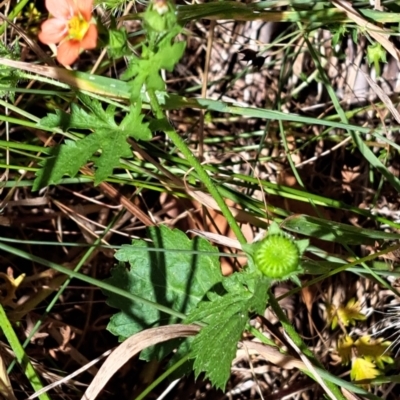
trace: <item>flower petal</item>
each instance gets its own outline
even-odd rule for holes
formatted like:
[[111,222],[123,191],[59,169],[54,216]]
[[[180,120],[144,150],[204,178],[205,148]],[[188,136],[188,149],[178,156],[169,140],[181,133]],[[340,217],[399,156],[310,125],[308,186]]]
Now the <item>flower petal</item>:
[[60,42],[63,38],[67,36],[68,30],[66,23],[63,19],[52,18],[51,19],[44,21],[41,26],[41,31],[38,36],[40,41],[45,44],[55,44]]
[[96,47],[97,43],[97,38],[98,34],[96,25],[91,23],[86,34],[80,43],[80,47],[86,50],[93,49]]
[[79,55],[80,49],[80,42],[75,40],[69,40],[62,43],[61,43],[57,50],[57,59],[60,63],[61,64],[66,66],[69,65],[73,64],[77,59]]
[[77,2],[79,13],[83,16],[86,21],[90,21],[91,19],[92,12],[93,6],[93,0],[78,0]]
[[71,19],[74,14],[74,4],[73,0],[46,0],[45,3],[46,8],[52,16],[53,16],[59,19],[67,20]]

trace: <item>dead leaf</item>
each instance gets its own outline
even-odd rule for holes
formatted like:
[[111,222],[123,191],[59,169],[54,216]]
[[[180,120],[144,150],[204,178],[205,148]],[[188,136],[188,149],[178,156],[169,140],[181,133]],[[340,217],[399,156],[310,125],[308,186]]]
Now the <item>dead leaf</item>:
[[242,341],[243,345],[245,345],[248,350],[250,354],[255,352],[257,353],[268,361],[282,368],[290,370],[296,368],[300,370],[306,370],[307,368],[305,364],[301,361],[289,355],[280,352],[278,349],[271,346],[260,343],[249,341]]
[[0,354],[0,393],[5,399],[14,400],[17,398],[14,395],[12,387],[7,373],[7,369],[4,362]]
[[201,231],[196,229],[190,229],[192,230],[188,230],[188,231],[209,241],[225,246],[229,248],[233,248],[238,250],[242,250],[242,247],[239,241],[225,236],[210,232]]
[[119,345],[111,354],[104,363],[86,391],[81,400],[94,400],[112,376],[131,358],[141,351],[146,348],[162,342],[181,337],[195,336],[200,331],[201,327],[196,325],[191,325],[176,324],[165,326],[148,329],[132,336]]

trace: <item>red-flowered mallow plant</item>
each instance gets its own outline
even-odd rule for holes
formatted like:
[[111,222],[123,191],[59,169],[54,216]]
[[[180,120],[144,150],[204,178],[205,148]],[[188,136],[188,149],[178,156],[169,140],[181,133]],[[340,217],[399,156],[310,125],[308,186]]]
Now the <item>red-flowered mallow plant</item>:
[[92,16],[93,0],[46,0],[45,5],[52,17],[42,23],[39,39],[42,43],[49,45],[54,45],[59,44],[57,48],[57,60],[63,65],[68,66],[75,62],[81,51],[93,49],[96,47],[98,34],[95,22]]

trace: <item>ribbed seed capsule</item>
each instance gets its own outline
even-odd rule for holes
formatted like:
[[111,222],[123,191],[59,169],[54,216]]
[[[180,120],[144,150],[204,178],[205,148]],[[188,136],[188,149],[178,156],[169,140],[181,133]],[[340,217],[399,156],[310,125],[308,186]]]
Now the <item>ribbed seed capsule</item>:
[[260,242],[259,246],[254,254],[254,261],[259,270],[266,276],[273,279],[285,279],[292,273],[298,270],[300,254],[299,255],[299,250],[294,241],[284,235],[278,234],[268,235],[264,240]]

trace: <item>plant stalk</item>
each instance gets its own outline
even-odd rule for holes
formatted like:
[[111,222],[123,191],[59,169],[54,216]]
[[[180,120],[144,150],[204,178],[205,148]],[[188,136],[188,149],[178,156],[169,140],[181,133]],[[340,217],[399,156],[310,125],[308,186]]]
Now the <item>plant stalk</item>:
[[211,195],[217,203],[222,213],[226,219],[230,227],[235,234],[238,240],[242,244],[248,243],[247,242],[239,226],[215,185],[199,161],[184,142],[181,137],[171,126],[167,120],[159,104],[156,96],[154,90],[148,89],[147,93],[149,97],[152,110],[157,119],[166,121],[164,129],[166,134],[187,160],[197,173],[199,177]]

